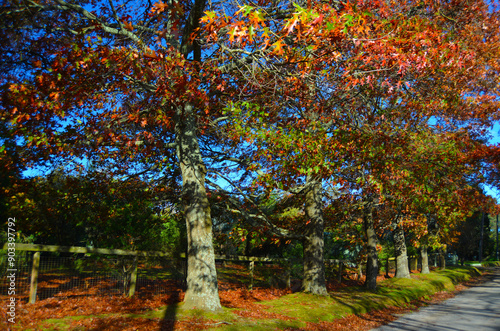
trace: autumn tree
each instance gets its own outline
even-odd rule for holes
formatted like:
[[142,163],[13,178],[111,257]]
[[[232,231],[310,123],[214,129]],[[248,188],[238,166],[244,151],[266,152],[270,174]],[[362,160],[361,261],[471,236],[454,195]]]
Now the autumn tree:
[[[437,120],[443,132],[455,131],[460,127],[476,132],[493,120],[498,104],[496,89],[498,85],[498,10],[490,10],[484,1],[458,2],[413,1],[390,2],[265,2],[251,3],[191,1],[146,3],[81,2],[54,0],[10,2],[2,8],[2,24],[16,43],[3,43],[17,56],[21,50],[31,55],[30,60],[12,61],[29,67],[29,74],[22,77],[11,72],[3,77],[2,117],[9,121],[13,132],[31,151],[25,161],[49,161],[55,156],[86,158],[116,174],[132,176],[152,171],[159,176],[169,175],[177,169],[182,177],[182,192],[188,238],[188,287],[184,306],[214,310],[220,308],[212,242],[212,225],[206,187],[207,172],[234,182],[234,194],[251,193],[245,203],[258,211],[238,210],[245,218],[258,222],[276,235],[294,237],[293,228],[302,230],[298,237],[304,240],[306,291],[326,294],[322,270],[324,221],[322,205],[325,183],[348,192],[360,192],[369,249],[369,288],[376,287],[376,237],[373,213],[383,190],[388,158],[382,158],[384,142],[396,151],[399,140],[391,133],[415,124],[428,125],[430,120]],[[251,195],[257,184],[264,185],[266,191],[278,190],[285,195],[301,194],[305,216],[281,228],[261,211]],[[254,187],[241,188],[242,182],[226,177],[216,165],[229,161],[254,177]],[[31,54],[37,44],[42,45],[40,53]]]
[[[238,87],[236,96],[246,101],[231,107],[232,114],[243,113],[237,122],[235,140],[245,138],[258,149],[249,151],[261,166],[249,166],[249,171],[261,167],[266,170],[258,174],[260,183],[267,182],[272,189],[291,190],[297,184],[306,186],[321,179],[332,178],[336,186],[352,179],[351,190],[365,191],[364,199],[359,200],[365,207],[366,237],[377,239],[372,228],[373,208],[389,178],[381,176],[392,171],[399,176],[395,161],[390,164],[393,150],[397,152],[395,158],[402,158],[403,147],[410,137],[405,131],[416,132],[432,125],[433,120],[438,121],[438,131],[452,132],[463,126],[475,133],[496,118],[494,111],[497,103],[495,89],[498,83],[491,73],[498,69],[491,49],[498,41],[498,12],[490,11],[486,3],[480,1],[470,4],[424,2],[420,3],[402,2],[388,4],[353,2],[338,4],[315,3],[287,5],[241,5],[235,15],[229,16],[210,12],[203,20],[207,23],[206,30],[223,60],[243,59],[247,65],[240,68],[237,76],[232,75],[228,87]],[[375,261],[376,257],[376,239],[368,243]],[[470,67],[476,68],[480,75],[471,76]],[[289,15],[284,15],[280,8],[289,8]],[[388,145],[392,147],[389,155],[384,157]],[[353,166],[360,170],[356,177]],[[371,269],[378,269],[373,260]],[[331,137],[340,138],[344,145]],[[374,289],[373,280],[368,287]]]
[[9,129],[24,149],[23,163],[30,166],[42,163],[48,164],[57,158],[88,160],[99,169],[115,176],[154,176],[161,185],[170,185],[169,181],[160,181],[179,171],[182,179],[182,198],[188,238],[188,266],[187,289],[184,306],[210,310],[220,309],[212,237],[212,225],[205,184],[207,169],[204,148],[220,141],[214,130],[218,113],[208,89],[220,84],[213,68],[203,68],[202,47],[194,35],[207,4],[205,0],[162,2],[73,1],[55,0],[51,1],[11,1],[1,4],[2,33],[8,37],[1,45],[9,62],[2,76],[2,119],[8,122]]

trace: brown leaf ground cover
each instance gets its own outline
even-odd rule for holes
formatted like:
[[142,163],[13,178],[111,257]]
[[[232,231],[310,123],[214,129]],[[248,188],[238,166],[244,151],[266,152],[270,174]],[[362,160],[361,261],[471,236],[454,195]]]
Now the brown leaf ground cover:
[[[184,293],[179,282],[171,281],[169,285],[169,293],[160,295],[143,295],[139,297],[129,298],[122,296],[88,296],[86,292],[92,290],[78,289],[57,294],[57,296],[38,301],[34,304],[29,304],[24,300],[19,301],[16,310],[16,325],[6,324],[6,319],[2,319],[0,328],[4,330],[39,330],[190,330],[215,329],[233,324],[220,318],[213,319],[207,316],[185,315],[179,318],[177,303],[182,302]],[[234,278],[230,280],[221,277],[220,288],[221,305],[230,309],[232,314],[242,317],[249,323],[270,320],[291,321],[293,317],[270,311],[266,305],[259,304],[259,302],[275,300],[285,295],[292,293],[292,289],[281,289],[265,287],[257,287],[250,291]],[[352,315],[329,322],[305,323],[306,327],[282,329],[287,330],[368,330],[397,319],[398,315],[453,297],[456,293],[465,289],[473,283],[481,280],[476,278],[469,282],[456,286],[453,292],[441,291],[408,303],[403,306],[395,306],[360,314]],[[356,280],[347,278],[341,285],[333,281],[328,284],[329,291],[333,292],[342,288],[362,285],[363,278]],[[6,316],[6,304],[1,304],[0,309],[1,316]],[[234,270],[240,270],[238,265]],[[297,284],[291,287],[297,289]],[[2,302],[7,302],[3,296]]]

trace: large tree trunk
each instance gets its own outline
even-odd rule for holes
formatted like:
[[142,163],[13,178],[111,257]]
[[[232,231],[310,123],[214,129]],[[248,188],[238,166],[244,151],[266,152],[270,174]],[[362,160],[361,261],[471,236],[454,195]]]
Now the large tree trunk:
[[397,217],[396,223],[396,227],[394,231],[394,242],[396,257],[396,271],[395,278],[411,278],[408,263],[407,251],[403,226],[402,226],[400,217]]
[[438,256],[439,260],[439,266],[440,270],[445,270],[446,268],[446,259],[445,261],[446,248],[441,248],[440,247]]
[[374,228],[373,213],[373,201],[368,201],[365,209],[363,218],[365,235],[366,241],[367,259],[366,270],[366,278],[364,286],[370,290],[375,290],[377,285],[377,278],[379,270],[379,265],[377,249],[377,237],[376,232]]
[[422,245],[421,248],[421,261],[422,259],[421,266],[421,273],[424,274],[429,274],[430,272],[428,262],[428,246],[426,245]]
[[193,106],[188,104],[183,109],[179,109],[176,127],[177,156],[181,171],[183,182],[183,198],[187,231],[188,246],[187,253],[187,287],[183,308],[195,308],[213,311],[221,308],[218,289],[214,250],[212,240],[213,236],[210,209],[205,187],[205,181],[206,169],[203,163],[196,134],[197,124]]
[[[305,202],[305,209],[308,223],[305,230],[305,238],[303,242],[304,262],[303,266],[304,272],[304,278],[302,286],[302,291],[319,295],[328,295],[325,279],[324,261],[323,257],[324,251],[324,222],[322,210],[322,190],[321,181],[313,184],[312,188],[307,192]],[[308,175],[307,182],[311,182],[312,178]]]

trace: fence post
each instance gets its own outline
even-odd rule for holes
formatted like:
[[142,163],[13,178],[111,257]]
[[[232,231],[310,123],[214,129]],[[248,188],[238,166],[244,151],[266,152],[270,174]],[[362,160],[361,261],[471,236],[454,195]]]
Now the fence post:
[[254,275],[254,261],[250,261],[249,265],[250,277],[250,281],[249,290],[251,290],[253,289]]
[[35,252],[33,256],[33,262],[31,276],[30,286],[29,303],[33,305],[36,301],[36,296],[38,280],[39,269],[40,259],[40,252]]
[[132,270],[130,277],[129,296],[130,297],[134,296],[135,294],[137,278],[137,272],[138,264],[137,257],[135,257],[134,260]]

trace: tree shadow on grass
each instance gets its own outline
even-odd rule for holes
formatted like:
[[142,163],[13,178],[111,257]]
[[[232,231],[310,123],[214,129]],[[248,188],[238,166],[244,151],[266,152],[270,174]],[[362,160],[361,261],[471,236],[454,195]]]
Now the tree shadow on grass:
[[175,291],[173,295],[170,298],[170,303],[167,307],[165,311],[164,315],[161,321],[160,322],[160,330],[163,331],[169,331],[174,330],[177,318],[178,308],[178,307],[180,303],[180,293],[179,291]]

